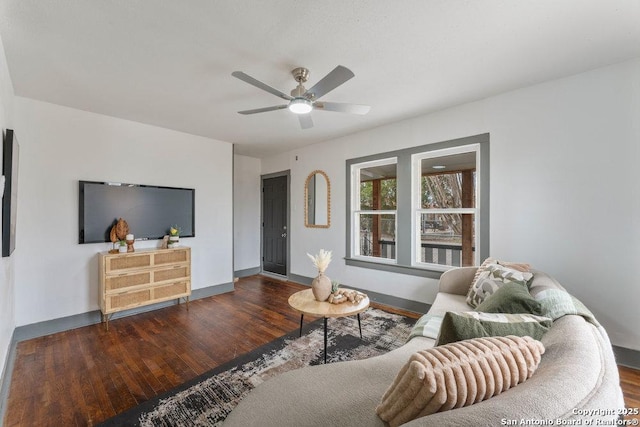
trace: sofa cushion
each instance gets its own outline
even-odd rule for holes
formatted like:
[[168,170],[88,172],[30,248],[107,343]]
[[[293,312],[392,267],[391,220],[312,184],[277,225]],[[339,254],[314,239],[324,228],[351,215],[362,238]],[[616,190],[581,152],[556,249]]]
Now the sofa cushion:
[[505,261],[500,261],[491,257],[487,257],[483,262],[477,269],[475,273],[474,277],[470,285],[474,284],[483,272],[487,271],[489,265],[494,264],[498,264],[518,271],[525,272],[530,272],[530,264],[526,263],[509,262]]
[[531,272],[525,271],[496,263],[492,263],[485,266],[485,270],[476,275],[476,279],[470,288],[466,300],[469,306],[475,308],[489,296],[496,292],[500,287],[506,283],[518,283],[524,286],[532,279],[533,275]]
[[527,313],[537,315],[544,315],[542,305],[532,297],[526,287],[516,283],[506,283],[497,290],[476,307],[474,310],[489,313]]
[[512,282],[519,283],[526,286],[533,277],[533,272],[516,267],[521,264],[503,262],[499,262],[494,264],[489,264],[487,267],[491,277],[496,280],[500,280],[504,282]]
[[436,346],[478,337],[506,336],[508,335],[529,336],[539,340],[548,331],[552,323],[550,318],[528,314],[488,313],[473,311],[469,312],[447,312],[442,321],[440,331],[436,341]]
[[471,287],[480,277],[482,275],[486,272],[489,265],[498,263],[498,260],[490,257],[486,259],[485,259],[482,264],[478,267],[476,271],[473,279],[471,285],[470,283]]
[[398,426],[416,418],[438,412],[470,405],[485,400],[521,383],[532,376],[536,369],[544,352],[543,344],[529,337],[508,336],[504,337],[480,338],[458,342],[417,352],[413,354],[402,368],[376,408],[377,415],[392,426]]
[[427,337],[435,341],[439,333],[443,317],[447,311],[468,311],[468,306],[465,301],[466,297],[462,295],[439,292],[428,313],[420,317],[412,329],[408,341],[416,337]]

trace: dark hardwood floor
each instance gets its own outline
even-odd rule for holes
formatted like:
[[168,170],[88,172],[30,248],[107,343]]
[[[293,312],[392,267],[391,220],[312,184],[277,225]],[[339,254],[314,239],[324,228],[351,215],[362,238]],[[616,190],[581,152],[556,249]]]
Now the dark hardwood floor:
[[[298,284],[273,280],[260,276],[241,279],[235,286],[236,291],[190,302],[188,312],[184,304],[111,321],[109,332],[101,325],[94,325],[18,343],[4,426],[90,426],[128,409],[240,355],[298,328],[300,318],[286,303],[292,293],[307,287]],[[640,371],[619,367],[628,407],[640,407]],[[383,308],[416,318],[416,313]]]

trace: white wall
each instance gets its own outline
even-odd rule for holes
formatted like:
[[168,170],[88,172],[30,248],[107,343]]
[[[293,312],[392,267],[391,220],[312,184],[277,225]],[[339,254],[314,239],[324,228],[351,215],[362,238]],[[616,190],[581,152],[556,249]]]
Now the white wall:
[[261,213],[261,196],[260,187],[261,183],[260,170],[260,159],[239,155],[234,155],[234,271],[249,269],[260,267],[260,239],[261,227],[260,223]]
[[[491,225],[490,238],[491,255],[506,260],[530,262],[536,268],[550,273],[591,309],[608,330],[614,344],[640,351],[640,312],[635,305],[640,298],[636,266],[640,259],[640,183],[635,173],[640,163],[640,59],[503,94],[483,100],[300,149],[263,160],[262,173],[291,169],[291,273],[312,278],[316,272],[304,253],[315,253],[321,248],[334,250],[334,260],[327,270],[328,276],[348,285],[422,302],[432,302],[436,291],[436,281],[410,276],[345,266],[345,159],[488,132],[490,136]],[[332,224],[330,229],[307,229],[303,222],[303,183],[313,169],[326,170],[331,181]]]
[[[20,326],[99,309],[97,253],[109,249],[110,244],[78,244],[78,180],[113,181],[192,188],[196,189],[195,218],[196,237],[180,239],[182,244],[192,247],[192,289],[233,282],[232,250],[232,187],[232,144],[23,98],[15,97],[15,125],[20,145],[20,161],[15,278],[16,324]],[[136,243],[136,247],[156,247],[158,241]]]
[[265,159],[261,159],[261,174],[265,175],[273,173],[282,172],[288,170],[291,166],[290,158],[292,153],[283,153]]
[[[0,259],[0,386],[4,377],[4,369],[13,332],[15,326],[14,303],[15,298],[14,291],[15,286],[14,275],[14,262],[15,256]],[[0,128],[3,132],[8,128],[13,128],[12,120],[14,95],[13,88],[6,61],[2,40],[0,40]],[[0,150],[0,164],[2,164],[2,150]]]

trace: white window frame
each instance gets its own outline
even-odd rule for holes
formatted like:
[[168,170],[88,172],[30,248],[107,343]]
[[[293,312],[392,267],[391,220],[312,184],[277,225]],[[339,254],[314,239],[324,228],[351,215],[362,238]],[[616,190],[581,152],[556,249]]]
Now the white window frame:
[[361,182],[360,177],[360,171],[367,168],[393,164],[397,167],[398,161],[397,157],[390,157],[373,161],[364,162],[351,165],[351,182],[352,186],[351,191],[351,201],[350,210],[352,218],[350,233],[352,237],[351,248],[352,253],[349,255],[354,259],[386,264],[397,264],[397,252],[395,258],[386,258],[361,255],[360,238],[360,215],[365,214],[382,215],[389,214],[394,216],[396,220],[394,221],[395,227],[394,234],[396,239],[394,244],[398,245],[397,214],[397,210],[361,210],[360,199],[360,186]]
[[[480,144],[477,143],[413,154],[411,158],[411,167],[412,179],[411,183],[412,203],[411,209],[413,213],[412,218],[412,266],[432,270],[445,271],[453,267],[452,266],[440,264],[421,262],[421,239],[420,226],[422,214],[474,214],[475,235],[474,246],[480,249],[480,215],[481,209],[480,185],[474,186],[476,204],[474,208],[449,208],[427,209],[422,208],[421,189],[422,167],[422,160],[473,152],[475,153],[476,171],[476,182],[480,182],[481,167],[480,156]],[[476,250],[474,256],[474,265],[479,265],[480,255],[480,250]]]

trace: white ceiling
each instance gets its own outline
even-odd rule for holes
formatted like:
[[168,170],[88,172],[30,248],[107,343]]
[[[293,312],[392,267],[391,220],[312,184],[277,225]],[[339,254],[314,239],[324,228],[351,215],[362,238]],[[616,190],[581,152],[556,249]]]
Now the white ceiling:
[[[262,157],[510,90],[640,56],[640,0],[335,0],[313,1],[287,0],[196,0],[186,1],[164,0],[1,0],[0,5],[0,31],[16,95],[236,143],[236,153]],[[311,69],[308,88],[339,64],[350,68],[356,76],[321,100],[367,104],[373,107],[367,116],[321,111],[312,112],[315,128],[302,131],[295,116],[285,109],[246,117],[236,111],[281,104],[282,100],[230,76],[238,69],[286,93],[296,86],[289,72],[298,65]]]

